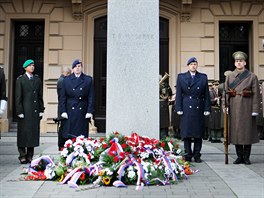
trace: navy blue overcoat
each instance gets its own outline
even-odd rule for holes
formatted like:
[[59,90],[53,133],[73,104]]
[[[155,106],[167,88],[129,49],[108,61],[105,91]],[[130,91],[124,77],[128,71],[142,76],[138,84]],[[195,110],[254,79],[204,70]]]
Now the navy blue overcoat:
[[205,128],[205,120],[204,111],[208,111],[211,112],[210,99],[207,75],[197,71],[193,79],[192,78],[190,72],[185,72],[187,73],[182,73],[178,74],[176,86],[176,97],[175,104],[176,106],[175,111],[181,111],[184,113],[181,117],[181,122],[180,126],[181,132],[181,137],[184,138],[190,137],[197,138],[201,138],[204,136]]
[[94,98],[93,81],[91,76],[86,75],[82,73],[79,78],[76,78],[74,73],[64,78],[62,85],[60,101],[59,100],[60,108],[59,107],[60,114],[64,112],[68,113],[68,118],[65,122],[63,129],[63,138],[72,138],[81,135],[88,137],[88,129],[89,125],[88,124],[89,120],[85,118],[86,113],[94,113]]

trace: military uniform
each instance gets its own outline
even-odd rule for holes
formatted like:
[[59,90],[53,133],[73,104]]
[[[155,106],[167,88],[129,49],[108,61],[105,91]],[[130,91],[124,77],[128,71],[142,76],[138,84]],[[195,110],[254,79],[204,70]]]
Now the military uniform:
[[[37,75],[33,75],[31,79],[25,74],[18,77],[16,81],[16,90],[15,94],[16,114],[19,115],[23,115],[23,119],[22,117],[18,119],[17,144],[20,155],[19,158],[21,160],[26,158],[29,161],[31,161],[34,153],[34,147],[39,146],[40,130],[40,121],[42,117],[40,117],[40,113],[44,113],[43,91],[41,79]],[[24,149],[27,148],[27,151]]]
[[238,158],[234,161],[234,164],[241,164],[239,163],[251,164],[249,159],[251,151],[251,145],[255,143],[259,142],[259,139],[256,122],[256,116],[258,115],[260,107],[260,94],[258,80],[257,76],[253,73],[245,69],[245,60],[247,59],[247,55],[243,52],[238,51],[233,54],[233,58],[235,59],[235,63],[236,69],[230,74],[226,77],[225,86],[225,90],[228,95],[228,100],[227,100],[229,107],[228,115],[229,121],[229,139],[230,143],[234,144],[236,149],[236,153]]
[[219,83],[217,82],[213,82],[213,86],[212,89],[209,90],[211,101],[211,113],[209,116],[208,129],[209,127],[209,140],[212,142],[221,142],[221,138],[223,133],[223,120],[222,116],[223,116],[221,108],[221,99],[220,101],[221,95],[218,91],[218,87]]
[[[190,71],[178,74],[176,86],[177,86],[176,93],[176,112],[181,115],[181,121],[180,125],[181,131],[181,137],[184,141],[184,147],[187,154],[186,159],[190,161],[193,156],[196,162],[201,163],[200,155],[201,157],[202,139],[204,137],[205,127],[205,115],[209,114],[211,110],[207,75],[196,71],[194,76],[192,77]],[[196,58],[193,57],[188,60],[187,65],[191,64],[193,62],[197,62]],[[191,146],[192,138],[194,139],[194,147],[192,150]]]
[[160,139],[166,138],[168,135],[168,127],[170,126],[169,109],[168,98],[172,96],[172,91],[170,87],[167,83],[163,82],[160,86]]
[[80,135],[85,135],[83,136],[88,137],[88,126],[89,119],[85,118],[86,113],[94,113],[94,100],[93,81],[91,76],[86,75],[83,73],[77,78],[74,73],[64,78],[62,85],[60,101],[59,100],[60,108],[60,112],[63,112],[67,113],[68,117],[65,121],[62,134],[63,134],[63,138],[71,138],[76,137]]

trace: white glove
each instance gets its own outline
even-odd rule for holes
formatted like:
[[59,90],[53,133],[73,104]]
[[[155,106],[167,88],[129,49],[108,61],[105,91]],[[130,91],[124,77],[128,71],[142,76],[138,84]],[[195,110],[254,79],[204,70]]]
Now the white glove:
[[7,101],[5,100],[1,100],[0,103],[0,110],[2,110],[4,112],[6,110],[7,106]]
[[63,112],[61,115],[62,118],[68,119],[68,116],[66,112]]
[[42,112],[40,112],[39,115],[39,117],[43,117],[44,113]]
[[223,113],[229,114],[228,113],[228,108],[223,108]]
[[252,112],[252,116],[258,116],[259,114],[255,112]]
[[87,119],[88,118],[92,118],[94,116],[90,113],[86,113],[85,118]]
[[178,116],[179,115],[183,115],[183,111],[177,111]]
[[18,117],[20,118],[24,118],[24,114],[19,114]]
[[205,117],[206,116],[210,115],[210,112],[206,111],[204,113]]

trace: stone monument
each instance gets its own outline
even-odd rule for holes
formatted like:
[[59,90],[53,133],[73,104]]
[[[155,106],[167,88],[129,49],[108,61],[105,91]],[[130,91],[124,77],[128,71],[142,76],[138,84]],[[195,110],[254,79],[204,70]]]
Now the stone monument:
[[106,133],[107,135],[113,132],[117,131],[125,135],[131,135],[132,132],[136,132],[140,135],[144,135],[155,138],[159,138],[159,0],[108,0],[107,48],[107,92],[106,115]]

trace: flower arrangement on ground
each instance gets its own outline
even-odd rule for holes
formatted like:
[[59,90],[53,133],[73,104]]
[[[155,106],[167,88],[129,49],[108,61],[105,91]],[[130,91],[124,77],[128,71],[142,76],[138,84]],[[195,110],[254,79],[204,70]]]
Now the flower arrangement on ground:
[[67,183],[71,187],[76,188],[80,185],[86,184],[90,184],[94,187],[103,186],[109,186],[124,187],[127,185],[136,185],[137,191],[146,185],[163,185],[175,183],[193,173],[188,163],[184,161],[184,154],[176,141],[169,138],[161,141],[134,133],[130,136],[125,136],[116,132],[105,138],[96,139],[80,136],[66,141],[60,156],[54,161],[48,156],[42,156],[32,161],[27,171],[26,180],[56,180],[63,184]]

